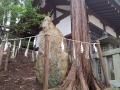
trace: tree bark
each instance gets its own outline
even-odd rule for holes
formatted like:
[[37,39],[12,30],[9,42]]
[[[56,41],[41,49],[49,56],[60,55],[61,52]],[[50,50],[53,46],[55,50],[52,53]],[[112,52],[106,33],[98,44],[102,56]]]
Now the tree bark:
[[[72,38],[73,40],[82,41],[88,41],[87,38],[88,33],[87,32],[87,23],[86,16],[85,1],[83,0],[71,0],[71,13],[72,29]],[[87,83],[86,81],[88,77],[87,74],[86,76],[83,74],[87,73],[86,74],[89,72],[86,73],[85,70],[86,69],[87,72],[88,71],[90,70],[87,70],[88,68],[87,69],[86,65],[87,64],[89,64],[88,62],[90,61],[86,60],[85,59],[81,53],[80,49],[81,51],[80,43],[75,43],[75,47],[76,57],[79,61],[79,67],[78,72],[79,72],[78,76],[79,74],[80,84],[80,89],[83,90],[89,90],[88,85],[87,87]],[[84,61],[86,61],[86,64],[85,64]],[[87,65],[87,66],[89,67],[89,65]],[[86,77],[86,80],[85,78]]]
[[[88,42],[89,41],[88,38],[88,27],[87,23],[86,8],[85,0],[71,0],[71,19],[72,25],[71,23],[72,27],[72,39],[75,40],[84,42]],[[78,59],[79,63],[78,71],[79,73],[78,72],[79,84],[79,90],[90,90],[92,85],[93,86],[97,89],[95,90],[99,90],[100,88],[97,83],[97,82],[94,78],[93,72],[92,70],[91,63],[90,59],[86,58],[85,57],[86,52],[87,48],[85,48],[86,44],[89,44],[87,43],[83,44],[84,48],[84,50],[83,55],[80,50],[81,50],[80,43],[75,43],[75,47],[76,59]]]

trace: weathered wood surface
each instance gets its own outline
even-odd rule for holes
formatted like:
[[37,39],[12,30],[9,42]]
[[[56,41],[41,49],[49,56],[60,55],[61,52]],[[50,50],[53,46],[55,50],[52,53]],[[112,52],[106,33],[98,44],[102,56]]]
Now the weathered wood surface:
[[[104,75],[105,81],[106,86],[109,87],[109,83],[106,71],[105,65],[103,59],[102,53],[101,49],[100,44],[97,44],[97,47],[99,56],[100,62],[102,69]],[[95,42],[99,43],[101,42],[97,41]]]
[[[36,61],[36,74],[37,78],[41,85],[42,84],[43,84],[44,69],[44,65],[45,61],[44,62],[45,52],[44,54],[45,47],[44,49],[45,45],[45,39],[43,35],[41,35],[46,33],[46,32],[50,34],[49,41],[49,52],[48,50],[49,54],[49,70],[48,81],[49,87],[54,87],[60,84],[65,78],[67,72],[68,66],[68,56],[66,42],[64,42],[63,41],[65,41],[61,39],[63,38],[59,38],[64,36],[62,34],[56,27],[55,27],[51,21],[52,20],[48,17],[46,17],[43,22],[43,26],[42,24],[43,30],[39,33],[41,34],[40,41],[40,46],[37,60]],[[63,42],[63,46],[62,44],[61,46],[62,43],[62,42]],[[64,48],[64,50],[61,49]],[[57,37],[55,37],[56,35]],[[59,37],[57,36],[61,36]]]
[[[87,48],[84,47],[87,45],[83,44],[84,50],[84,51],[81,55],[80,43],[75,43],[75,51],[76,59],[77,59],[79,64],[78,64],[79,66],[77,70],[78,74],[77,75],[79,79],[79,83],[76,84],[78,85],[77,88],[79,90],[102,90],[101,87],[100,87],[97,85],[101,83],[98,83],[98,82],[95,78],[93,74],[91,63],[90,59],[85,57],[87,49]],[[88,42],[88,29],[86,13],[86,7],[85,0],[71,0],[71,14],[72,30],[72,39],[84,42]]]
[[6,59],[5,62],[4,72],[5,71],[7,71],[8,63],[8,62],[10,55],[10,46],[8,46]]
[[[49,35],[46,34],[45,37],[45,45],[44,58],[44,79],[43,86],[43,90],[48,90],[48,77],[49,63]],[[46,31],[46,33],[47,33],[47,32]]]
[[4,49],[5,43],[4,39],[1,44],[0,51],[0,69],[1,67],[2,61]]
[[[86,42],[88,41],[88,30],[87,32],[88,28],[86,15],[85,0],[71,0],[71,13],[72,29],[72,39],[75,40]],[[78,86],[79,86],[79,90],[89,90],[87,83],[87,80],[91,79],[89,77],[91,71],[90,68],[91,70],[90,65],[90,60],[85,59],[84,54],[85,56],[85,53],[81,54],[81,53],[80,49],[81,51],[80,43],[75,43],[75,49],[76,59],[79,61],[78,74],[79,72],[78,76],[80,80],[79,80],[80,82]],[[86,52],[86,49],[85,50]]]

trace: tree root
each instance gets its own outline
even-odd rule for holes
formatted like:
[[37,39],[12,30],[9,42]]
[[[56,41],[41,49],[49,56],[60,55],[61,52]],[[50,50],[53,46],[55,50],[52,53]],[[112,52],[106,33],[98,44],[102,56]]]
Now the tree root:
[[93,74],[91,74],[90,82],[88,84],[87,81],[86,82],[85,78],[82,72],[78,72],[78,76],[77,74],[77,70],[74,63],[73,63],[67,77],[66,78],[63,82],[63,84],[57,87],[49,89],[47,90],[103,90],[104,86],[102,83],[97,80]]

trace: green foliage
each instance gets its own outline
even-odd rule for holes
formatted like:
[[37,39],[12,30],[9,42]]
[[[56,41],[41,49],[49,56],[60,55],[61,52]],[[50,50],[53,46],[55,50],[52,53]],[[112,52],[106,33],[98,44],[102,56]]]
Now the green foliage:
[[[32,0],[0,0],[0,25],[6,26],[10,28],[10,33],[17,32],[21,33],[26,32],[30,32],[30,27],[33,26],[37,25],[41,25],[42,21],[42,20],[46,15],[47,14],[43,14],[37,13],[40,11],[40,7],[37,6],[35,7],[32,6]],[[8,24],[9,22],[9,26]]]

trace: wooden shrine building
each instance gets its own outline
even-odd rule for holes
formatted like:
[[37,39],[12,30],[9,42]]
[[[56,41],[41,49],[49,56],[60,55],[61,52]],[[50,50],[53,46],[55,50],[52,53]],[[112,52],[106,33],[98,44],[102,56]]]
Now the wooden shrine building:
[[[102,49],[103,51],[104,62],[105,62],[107,74],[110,84],[114,85],[115,86],[120,87],[119,82],[120,84],[120,70],[119,72],[120,66],[120,52],[119,48],[120,44],[119,37],[120,39],[120,1],[118,0],[85,0],[86,2],[86,9],[87,13],[86,17],[87,17],[88,30],[91,32],[90,35],[91,40],[100,40]],[[70,12],[71,8],[70,5],[70,1],[68,0],[34,0],[33,5],[34,6],[38,5],[42,6],[39,12],[40,13],[47,13],[49,12],[53,21],[54,25],[61,31],[66,38],[72,38],[71,29],[71,17]],[[103,79],[101,68],[99,67],[99,63],[96,54],[95,56],[93,52],[93,64],[94,72],[97,78],[103,80],[104,82],[104,77]],[[36,26],[35,30],[36,34],[37,34],[39,30]],[[108,36],[104,37],[104,34],[106,31]],[[68,46],[69,48],[69,43]],[[116,83],[118,84],[113,84]],[[44,5],[41,5],[42,4]]]

